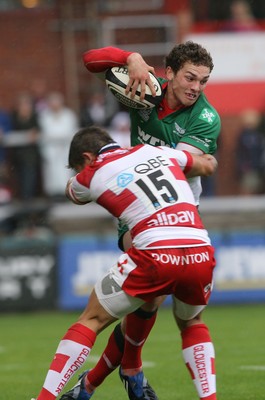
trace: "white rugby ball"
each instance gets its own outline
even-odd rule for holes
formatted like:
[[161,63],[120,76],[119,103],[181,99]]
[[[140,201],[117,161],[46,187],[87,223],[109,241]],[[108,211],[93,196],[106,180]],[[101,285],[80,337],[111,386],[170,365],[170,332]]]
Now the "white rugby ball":
[[150,73],[149,74],[154,85],[156,92],[156,96],[154,97],[152,96],[151,91],[148,85],[146,84],[145,96],[144,100],[140,100],[141,86],[139,85],[135,95],[133,99],[131,97],[131,93],[125,94],[125,90],[127,85],[129,81],[129,77],[128,70],[127,66],[116,66],[118,67],[113,67],[107,70],[105,74],[105,81],[108,88],[112,94],[116,97],[118,101],[122,103],[126,106],[131,108],[140,109],[146,109],[153,108],[161,102],[162,98],[162,89],[160,83],[154,75]]

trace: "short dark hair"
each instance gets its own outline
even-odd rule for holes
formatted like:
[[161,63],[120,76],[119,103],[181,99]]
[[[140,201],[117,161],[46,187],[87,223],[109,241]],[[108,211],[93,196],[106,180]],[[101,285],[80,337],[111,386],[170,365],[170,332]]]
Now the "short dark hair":
[[108,133],[107,131],[95,125],[83,128],[76,133],[72,139],[70,146],[68,160],[68,168],[74,169],[78,166],[83,166],[84,161],[83,152],[89,152],[97,155],[102,147],[108,144],[115,142]]
[[182,68],[187,61],[195,65],[200,66],[205,66],[209,68],[210,72],[212,71],[214,66],[212,58],[209,52],[203,47],[199,44],[192,41],[187,41],[187,42],[174,46],[173,48],[165,59],[165,63],[166,67],[171,67],[174,73],[178,72]]

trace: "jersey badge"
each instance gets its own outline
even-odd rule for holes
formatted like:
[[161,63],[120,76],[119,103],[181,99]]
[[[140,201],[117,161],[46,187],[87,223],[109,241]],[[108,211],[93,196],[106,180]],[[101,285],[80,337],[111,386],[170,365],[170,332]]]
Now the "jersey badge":
[[216,115],[211,111],[206,108],[204,108],[201,113],[199,117],[199,119],[200,119],[211,124],[213,123],[216,117]]
[[127,186],[133,179],[133,174],[127,173],[124,173],[120,174],[117,178],[117,184],[118,186],[123,188]]

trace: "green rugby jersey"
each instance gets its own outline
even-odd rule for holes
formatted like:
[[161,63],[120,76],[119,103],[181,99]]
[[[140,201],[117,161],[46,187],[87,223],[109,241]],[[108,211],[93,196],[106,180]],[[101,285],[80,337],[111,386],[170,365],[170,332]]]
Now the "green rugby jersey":
[[[149,144],[155,146],[164,145],[175,148],[179,142],[186,143],[200,149],[205,153],[215,154],[217,146],[217,139],[219,135],[221,127],[221,123],[219,115],[212,105],[208,101],[203,92],[192,106],[182,108],[168,115],[160,120],[158,116],[159,105],[151,109],[143,110],[130,109],[131,125],[131,142],[132,146],[142,143]],[[161,84],[166,80],[160,79]]]
[[[134,146],[141,143],[156,146],[165,145],[174,148],[181,142],[198,148],[207,154],[214,154],[217,148],[217,141],[221,128],[221,123],[219,115],[212,105],[208,101],[203,92],[192,106],[182,108],[172,113],[161,119],[158,118],[159,105],[151,109],[143,110],[130,109],[131,131],[131,145]],[[199,205],[201,189],[200,177],[189,178],[189,183],[195,198],[196,204]],[[118,232],[119,242],[119,246],[122,250],[122,238],[126,231],[128,231],[128,227],[119,220]],[[160,79],[161,84],[166,81]]]

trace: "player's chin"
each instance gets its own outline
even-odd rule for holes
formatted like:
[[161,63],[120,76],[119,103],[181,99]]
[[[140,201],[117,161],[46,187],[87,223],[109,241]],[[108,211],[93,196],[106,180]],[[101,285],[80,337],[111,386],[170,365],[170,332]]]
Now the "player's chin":
[[183,105],[187,107],[187,106],[191,106],[197,101],[197,97],[189,98],[185,97],[182,102]]

